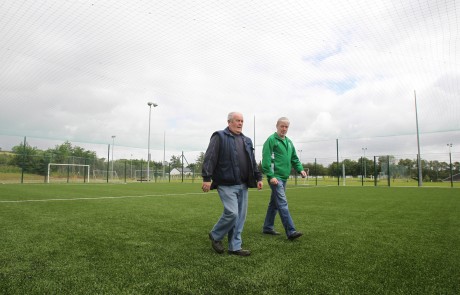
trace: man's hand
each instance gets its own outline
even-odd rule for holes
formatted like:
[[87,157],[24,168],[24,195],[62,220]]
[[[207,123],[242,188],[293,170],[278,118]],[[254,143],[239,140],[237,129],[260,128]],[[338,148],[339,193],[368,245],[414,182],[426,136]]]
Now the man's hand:
[[301,171],[300,173],[303,179],[304,178],[307,176],[307,175],[305,171]]
[[207,192],[209,191],[211,186],[211,182],[203,182],[202,187],[203,192]]
[[275,185],[279,184],[278,183],[278,179],[274,177],[275,178],[270,179],[270,184]]
[[259,189],[260,191],[263,187],[263,182],[262,181],[258,181],[257,184],[258,191]]

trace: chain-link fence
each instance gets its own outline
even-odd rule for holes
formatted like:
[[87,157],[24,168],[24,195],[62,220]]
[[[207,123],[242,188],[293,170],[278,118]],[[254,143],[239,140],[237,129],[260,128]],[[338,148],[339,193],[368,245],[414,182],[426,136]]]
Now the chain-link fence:
[[386,155],[367,157],[346,158],[340,159],[337,166],[337,161],[331,158],[313,159],[307,159],[308,163],[304,163],[305,170],[309,173],[306,179],[297,179],[297,183],[312,185],[371,186],[421,186],[425,185],[434,186],[460,186],[460,166],[458,161],[454,161],[453,156],[458,157],[458,154],[426,154],[420,156],[420,171],[417,155],[410,156],[406,155]]
[[154,160],[148,161],[141,156],[148,152],[135,148],[117,146],[114,154],[114,146],[102,144],[74,144],[67,141],[56,145],[52,148],[41,149],[36,146],[43,145],[40,139],[33,138],[29,139],[25,138],[17,140],[18,144],[8,151],[0,150],[0,183],[92,183],[157,182],[194,182],[201,170],[196,163],[198,153],[173,152],[168,161]]
[[[113,147],[104,144],[92,145],[82,148],[79,143],[73,144],[67,141],[52,148],[44,149],[37,148],[38,140],[23,138],[22,142],[13,147],[11,151],[0,150],[0,183],[119,183],[134,182],[138,183],[151,182],[201,182],[201,165],[204,151],[198,152],[168,152],[168,161],[156,160],[147,161],[141,157],[146,151],[133,148],[118,146],[114,158]],[[422,154],[419,161],[417,155],[384,155],[352,156],[342,157],[338,148],[331,157],[311,157],[315,150],[308,150],[309,157],[302,156],[302,150],[298,150],[298,155],[308,176],[303,179],[292,173],[293,184],[319,186],[331,185],[348,186],[416,186],[425,185],[448,186],[459,186],[460,174],[459,153],[429,153]],[[97,156],[101,153],[107,157]],[[318,151],[325,150],[318,147]]]

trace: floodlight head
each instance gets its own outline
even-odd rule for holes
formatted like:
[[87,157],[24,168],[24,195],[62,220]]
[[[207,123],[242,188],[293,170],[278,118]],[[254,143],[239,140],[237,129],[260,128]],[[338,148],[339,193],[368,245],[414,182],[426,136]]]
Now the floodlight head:
[[157,104],[152,102],[148,102],[148,104],[151,108],[151,106],[155,107],[159,106]]

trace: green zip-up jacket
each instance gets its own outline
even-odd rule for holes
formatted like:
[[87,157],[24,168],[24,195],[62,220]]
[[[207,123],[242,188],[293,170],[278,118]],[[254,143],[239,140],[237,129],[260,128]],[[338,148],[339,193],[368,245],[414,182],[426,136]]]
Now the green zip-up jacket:
[[299,173],[304,169],[296,153],[295,147],[290,139],[286,137],[284,139],[280,138],[276,132],[267,138],[263,146],[262,155],[262,170],[269,182],[273,178],[278,178],[286,181],[290,175],[292,166]]

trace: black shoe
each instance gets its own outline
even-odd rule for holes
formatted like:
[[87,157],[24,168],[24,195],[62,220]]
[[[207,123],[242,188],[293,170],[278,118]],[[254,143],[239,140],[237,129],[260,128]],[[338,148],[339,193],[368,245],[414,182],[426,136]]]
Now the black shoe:
[[241,249],[236,251],[230,251],[229,249],[228,253],[232,255],[245,256],[250,256],[251,252],[249,250],[245,250]]
[[297,231],[293,233],[289,236],[288,237],[289,240],[293,240],[298,238],[304,234],[300,232],[298,232]]
[[225,250],[223,246],[221,241],[217,241],[213,239],[213,237],[211,233],[209,233],[209,237],[212,242],[211,244],[213,249],[218,253],[220,254],[224,253]]
[[264,230],[263,232],[264,234],[273,235],[280,235],[280,233],[274,230]]

